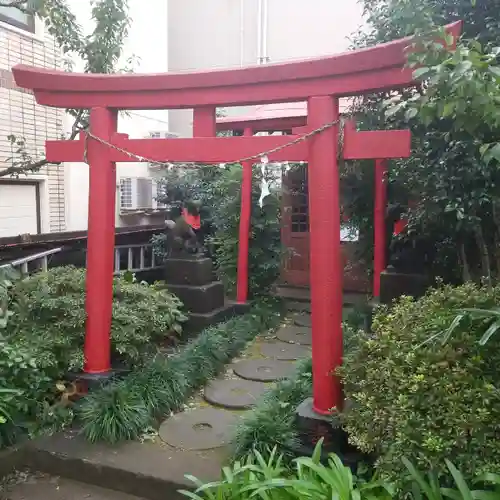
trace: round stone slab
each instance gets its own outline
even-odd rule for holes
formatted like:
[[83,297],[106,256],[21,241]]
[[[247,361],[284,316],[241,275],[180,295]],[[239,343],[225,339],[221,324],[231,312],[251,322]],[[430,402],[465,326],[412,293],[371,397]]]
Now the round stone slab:
[[229,444],[234,432],[234,428],[238,421],[238,417],[232,413],[226,411],[213,408],[204,408],[176,414],[168,419],[160,426],[159,433],[160,438],[166,443],[176,448],[187,450],[206,450],[214,448],[222,447]]
[[298,326],[311,328],[312,324],[311,318],[310,314],[297,314],[293,316],[293,320],[294,324]]
[[227,379],[225,380],[216,380],[210,383],[205,387],[204,396],[206,401],[212,404],[229,409],[247,409],[252,407],[268,388],[265,383],[239,379]]
[[294,369],[294,365],[290,362],[273,359],[249,359],[238,362],[232,367],[235,374],[244,379],[255,381],[269,382],[285,378],[292,373]]
[[312,334],[311,329],[304,327],[285,326],[281,328],[277,333],[277,338],[282,341],[302,345],[312,345]]
[[265,343],[261,344],[261,352],[264,356],[275,359],[288,361],[295,360],[307,357],[311,351],[307,346],[282,342],[278,342],[274,343]]

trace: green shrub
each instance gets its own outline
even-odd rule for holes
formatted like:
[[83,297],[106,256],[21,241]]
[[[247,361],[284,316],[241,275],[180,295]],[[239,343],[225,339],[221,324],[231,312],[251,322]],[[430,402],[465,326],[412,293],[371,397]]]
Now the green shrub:
[[[266,292],[279,276],[283,249],[281,243],[281,227],[280,200],[277,192],[273,191],[264,201],[263,208],[259,207],[261,172],[254,168],[252,180],[252,191],[249,254],[249,295],[261,295]],[[239,225],[240,221],[242,168],[240,164],[229,167],[219,180],[215,188],[217,193],[217,205],[213,211],[213,222],[216,229],[212,242],[215,249],[218,275],[224,282],[229,293],[234,293],[236,289],[239,233]]]
[[[56,384],[70,372],[82,369],[85,319],[85,270],[72,267],[59,267],[14,282],[9,289],[9,310],[12,314],[8,322],[0,332],[0,386],[18,391],[17,397],[11,399],[14,423],[24,431],[35,433],[47,428],[57,429],[73,419],[72,410],[57,403],[61,394]],[[181,333],[181,323],[186,319],[180,310],[181,304],[178,299],[167,292],[152,287],[130,282],[123,277],[114,279],[112,346],[114,358],[129,366],[138,362],[142,352],[154,348],[154,343]]]
[[92,442],[101,440],[113,443],[125,439],[138,438],[156,419],[181,409],[182,405],[196,390],[223,370],[224,366],[251,340],[261,331],[277,324],[281,315],[274,303],[258,303],[248,314],[230,319],[226,322],[206,329],[199,336],[188,343],[180,352],[167,358],[159,355],[145,363],[125,379],[90,395],[83,401],[78,411],[78,416],[82,423],[84,435]]
[[449,327],[458,311],[464,308],[490,308],[500,303],[500,287],[489,288],[468,284],[459,287],[447,286],[430,291],[418,301],[404,296],[391,308],[381,308],[376,312],[373,322],[373,335],[359,335],[353,339],[354,349],[346,355],[340,372],[343,377],[346,395],[354,402],[351,408],[344,416],[345,427],[353,444],[365,451],[376,452],[378,456],[377,467],[387,477],[396,478],[401,470],[401,457],[406,456],[419,467],[432,467],[445,474],[444,459],[451,458],[467,479],[479,472],[500,472],[500,373],[500,336],[493,336],[486,347],[478,343],[480,324],[471,323],[470,328],[455,332],[444,346],[440,340],[429,344],[428,339]]
[[[85,335],[85,270],[69,266],[53,268],[48,273],[38,273],[16,283],[12,290],[14,301],[14,314],[7,329],[7,334],[15,338],[16,343],[23,343],[36,351],[36,363],[46,371],[47,375],[55,379],[68,370],[80,370],[83,365],[83,347]],[[111,334],[113,356],[128,365],[138,361],[142,350],[150,346],[151,342],[163,340],[180,334],[182,330],[181,324],[186,318],[181,311],[181,303],[177,298],[166,291],[118,277],[114,279],[113,290],[113,317]]]
[[[224,168],[204,166],[181,174],[175,170],[167,173],[164,180],[166,196],[159,201],[174,206],[188,199],[199,199],[202,204],[201,215],[202,229],[208,236],[207,240],[219,277],[224,283],[230,296],[235,294],[236,287],[241,195],[242,168],[238,163]],[[251,230],[249,248],[249,291],[252,296],[264,294],[276,280],[280,271],[282,252],[280,219],[281,221],[279,194],[277,190],[272,190],[272,194],[265,199],[263,209],[259,205],[261,174],[260,169],[253,169],[252,193]],[[165,258],[165,234],[160,234],[153,237],[152,241],[156,257],[161,259]]]

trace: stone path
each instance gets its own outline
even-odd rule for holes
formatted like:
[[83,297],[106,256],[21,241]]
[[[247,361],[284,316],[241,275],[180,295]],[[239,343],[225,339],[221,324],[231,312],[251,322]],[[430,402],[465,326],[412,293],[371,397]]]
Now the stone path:
[[192,408],[167,419],[160,427],[159,436],[167,445],[184,450],[204,450],[211,448],[224,447],[228,442],[245,410],[251,409],[265,392],[269,389],[272,383],[289,375],[294,370],[294,361],[309,355],[311,342],[310,316],[306,311],[292,315],[278,330],[275,335],[257,338],[242,356],[230,365],[224,376],[207,384],[202,393],[189,404]]

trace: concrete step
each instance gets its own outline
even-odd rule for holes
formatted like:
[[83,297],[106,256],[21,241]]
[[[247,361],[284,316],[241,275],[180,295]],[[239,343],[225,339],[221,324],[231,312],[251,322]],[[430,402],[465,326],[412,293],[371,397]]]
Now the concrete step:
[[[225,447],[200,452],[180,450],[169,446],[157,437],[141,441],[131,441],[112,446],[102,443],[92,444],[86,441],[77,430],[69,430],[61,433],[36,439],[28,443],[23,451],[23,468],[30,471],[41,472],[53,477],[60,477],[70,481],[83,482],[91,486],[120,492],[133,497],[118,496],[109,498],[113,500],[123,498],[127,500],[144,498],[148,500],[181,500],[186,498],[179,493],[178,489],[193,489],[193,484],[185,478],[185,474],[191,474],[205,482],[219,480],[222,465],[226,462],[229,452]],[[59,497],[47,497],[47,500],[59,500]],[[42,496],[34,496],[33,499],[44,500]],[[75,494],[70,500],[80,500]]]
[[[310,296],[310,288],[306,287],[296,287],[288,285],[280,285],[282,284],[274,286],[274,294],[277,296],[282,298],[291,304],[291,309],[304,309],[304,306],[298,306],[298,304],[310,304],[311,297]],[[343,301],[344,305],[356,305],[366,303],[369,298],[366,294],[348,292],[344,292],[343,297]]]
[[66,479],[47,475],[41,473],[29,474],[22,473],[15,476],[3,487],[0,494],[2,498],[9,500],[145,500],[141,497],[133,496],[119,492]]

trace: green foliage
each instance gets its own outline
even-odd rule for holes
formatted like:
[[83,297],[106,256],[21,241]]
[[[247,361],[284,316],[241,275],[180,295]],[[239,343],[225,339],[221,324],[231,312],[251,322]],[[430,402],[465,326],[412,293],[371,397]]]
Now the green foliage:
[[448,286],[430,291],[418,301],[404,296],[390,309],[379,308],[372,323],[373,335],[359,335],[353,338],[353,350],[346,355],[340,373],[343,378],[346,395],[354,403],[344,416],[346,429],[353,444],[365,451],[375,452],[378,456],[377,467],[387,477],[396,480],[401,471],[400,457],[404,455],[419,467],[433,467],[438,475],[445,474],[444,459],[451,458],[468,480],[476,473],[500,473],[500,450],[496,437],[500,415],[500,397],[498,367],[500,360],[500,336],[493,336],[486,347],[479,343],[480,325],[471,322],[470,328],[458,330],[445,344],[429,343],[429,338],[448,329],[458,311],[467,308],[489,309],[498,304],[500,299],[500,288],[480,287],[470,283],[456,288]]
[[471,489],[463,476],[450,461],[446,460],[446,466],[452,479],[453,487],[445,488],[441,486],[435,474],[431,471],[425,476],[406,459],[403,460],[408,472],[402,472],[401,482],[405,485],[406,491],[397,490],[392,484],[373,477],[366,481],[354,475],[348,467],[344,466],[338,456],[331,454],[326,465],[320,462],[322,440],[317,445],[311,457],[300,457],[294,460],[292,471],[284,466],[284,456],[279,454],[276,447],[268,451],[265,458],[258,450],[254,450],[245,461],[235,461],[232,466],[223,468],[221,480],[205,484],[192,476],[185,476],[197,486],[195,491],[180,491],[183,495],[194,500],[246,500],[252,498],[266,500],[310,499],[319,500],[397,500],[443,500],[447,498],[455,500],[496,500],[500,492],[500,476],[490,475],[476,479],[477,489]]
[[[500,270],[499,245],[500,227],[497,186],[498,180],[497,156],[500,146],[496,148],[498,133],[498,67],[496,46],[500,45],[500,31],[497,20],[498,0],[472,2],[468,0],[424,0],[417,3],[406,0],[362,0],[369,29],[361,31],[355,36],[354,45],[360,47],[388,41],[416,33],[419,37],[419,50],[411,54],[410,65],[419,64],[414,76],[423,83],[419,88],[364,97],[360,109],[360,122],[367,128],[412,128],[412,157],[391,162],[389,174],[389,202],[407,204],[408,199],[417,200],[417,205],[410,210],[410,232],[405,238],[413,243],[426,240],[429,249],[422,263],[430,272],[454,281],[485,278],[495,280]],[[371,221],[374,209],[365,203],[363,193],[369,195],[370,183],[362,162],[346,175],[356,188],[347,208],[356,220]],[[463,20],[464,38],[458,43],[456,51],[448,52],[435,42],[437,36],[444,37],[440,27],[457,20]]]
[[[89,35],[85,35],[80,24],[68,5],[67,0],[0,0],[0,6],[15,8],[23,12],[37,16],[43,20],[48,31],[67,58],[64,62],[68,70],[72,69],[75,57],[81,58],[85,64],[85,72],[96,73],[111,73],[119,71],[118,65],[127,36],[130,23],[128,4],[127,0],[92,0],[91,17],[94,24],[92,31]],[[9,141],[14,145],[12,157],[7,160],[10,166],[0,169],[0,177],[9,176],[18,176],[24,173],[37,171],[49,163],[45,158],[39,156],[22,136],[9,136]],[[74,139],[82,129],[88,125],[88,110],[66,110],[75,118],[69,139]],[[128,71],[130,67],[125,67],[123,71]]]
[[312,395],[312,363],[310,358],[297,363],[296,371],[292,376],[276,383],[275,387],[269,390],[257,404],[253,410],[246,415],[237,429],[233,442],[233,456],[237,459],[246,459],[254,449],[265,455],[271,447],[277,446],[280,452],[287,454],[289,449],[296,443],[297,436],[294,426],[296,408],[304,400]]
[[[260,194],[261,173],[254,168],[252,182],[252,209],[250,227],[249,258],[249,292],[251,296],[264,294],[276,280],[280,272],[282,252],[280,228],[280,205],[278,193],[274,191],[265,200],[262,208],[258,205]],[[229,168],[222,177],[215,188],[219,196],[217,208],[214,212],[215,235],[212,240],[215,248],[218,274],[225,284],[229,292],[235,292],[237,275],[237,264],[241,199],[242,169],[240,165],[234,165]]]
[[[37,434],[43,430],[59,428],[72,420],[72,410],[59,403],[60,393],[57,382],[64,379],[69,371],[82,369],[85,313],[85,270],[69,267],[59,267],[13,282],[8,292],[9,309],[13,314],[6,326],[0,332],[0,386],[14,390],[16,395],[8,398],[14,420],[5,428],[18,427],[23,431]],[[124,277],[114,279],[113,302],[112,347],[115,360],[129,366],[138,362],[141,353],[154,348],[154,342],[178,336],[182,330],[181,323],[186,319],[180,310],[181,305],[177,298],[165,291],[141,284],[127,281]]]
[[10,301],[10,297],[9,292],[13,285],[13,281],[19,277],[19,273],[11,266],[1,267],[0,270],[0,328],[5,328],[9,320],[13,313],[13,311],[9,309]]
[[[224,283],[229,294],[234,294],[236,289],[238,247],[239,243],[239,226],[240,218],[242,169],[240,164],[223,167],[204,166],[184,172],[179,169],[174,169],[166,174],[164,181],[165,197],[160,199],[163,203],[178,207],[184,201],[191,199],[199,199],[202,205],[201,212],[202,229],[208,237],[208,245],[211,249],[219,277]],[[251,229],[249,248],[249,291],[252,296],[261,295],[268,291],[279,275],[282,255],[280,228],[280,204],[278,192],[275,190],[265,199],[263,208],[259,207],[261,172],[253,169]],[[153,240],[156,255],[161,258],[165,256],[165,239],[163,235],[158,235]]]
[[[14,315],[7,333],[18,342],[35,349],[37,353],[37,364],[53,378],[60,377],[65,370],[79,370],[83,367],[82,350],[85,333],[85,270],[69,266],[53,268],[48,273],[38,273],[16,283],[12,290]],[[128,365],[138,362],[142,351],[154,342],[178,336],[182,331],[181,323],[187,319],[181,311],[181,303],[176,297],[164,290],[139,283],[131,282],[125,277],[114,278],[113,287],[112,350],[114,358]]]
[[180,410],[183,404],[196,390],[223,370],[225,364],[262,330],[277,324],[280,316],[274,303],[261,302],[254,306],[251,312],[240,317],[234,317],[226,322],[206,329],[196,338],[188,343],[180,352],[167,358],[158,354],[124,379],[91,394],[82,402],[77,415],[82,422],[84,435],[91,441],[104,441],[113,443],[126,439],[138,438],[158,418]]

